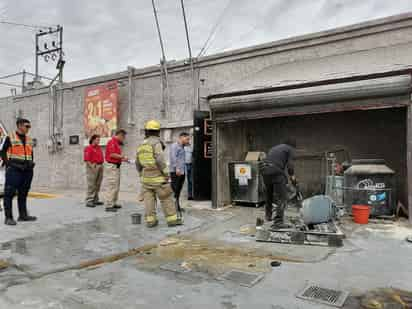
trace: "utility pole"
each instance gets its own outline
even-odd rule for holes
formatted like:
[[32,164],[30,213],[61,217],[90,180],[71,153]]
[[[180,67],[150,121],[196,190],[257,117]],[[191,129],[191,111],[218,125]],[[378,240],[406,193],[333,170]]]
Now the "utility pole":
[[[56,62],[56,68],[58,71],[59,82],[62,83],[63,75],[63,69],[65,62],[63,59],[64,54],[63,51],[63,26],[58,25],[54,28],[50,27],[47,31],[43,30],[39,30],[35,35],[35,75],[34,79],[36,83],[39,79],[39,58],[42,57],[45,62],[50,62],[48,61]],[[58,41],[54,40],[47,42],[50,37],[56,35],[56,33],[58,37]],[[44,39],[42,47],[40,45],[40,39]]]
[[184,1],[185,0],[181,0],[181,4],[183,17],[185,28],[187,43],[189,56],[191,75],[192,75],[193,91],[193,108],[194,106],[194,109],[197,104],[197,109],[200,110],[200,103],[197,99],[197,85],[194,68],[194,64],[190,42],[189,35],[188,27],[185,10]]
[[[63,27],[59,25],[55,27],[49,27],[48,30],[39,30],[35,35],[35,54],[36,58],[35,63],[35,70],[34,83],[40,82],[39,67],[39,60],[41,56],[45,62],[52,62],[56,63],[56,69],[58,72],[49,85],[52,94],[49,119],[50,128],[49,129],[49,137],[52,145],[50,149],[52,152],[62,150],[63,120],[63,71],[65,63],[63,48]],[[57,83],[53,85],[53,84],[57,79]]]
[[159,22],[156,8],[154,0],[152,0],[152,5],[156,24],[161,50],[162,56],[161,67],[162,65],[162,70],[164,74],[164,81],[162,78],[163,99],[162,97],[163,102],[161,103],[163,103],[161,111],[165,114],[169,101],[169,94],[167,65],[164,46],[161,34]]

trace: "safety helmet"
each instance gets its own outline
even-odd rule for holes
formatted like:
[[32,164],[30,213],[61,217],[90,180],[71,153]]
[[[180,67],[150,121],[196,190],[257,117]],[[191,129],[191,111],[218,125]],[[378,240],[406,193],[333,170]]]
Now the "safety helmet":
[[150,120],[146,122],[145,126],[145,130],[152,130],[159,131],[161,127],[161,125],[159,121],[155,120]]

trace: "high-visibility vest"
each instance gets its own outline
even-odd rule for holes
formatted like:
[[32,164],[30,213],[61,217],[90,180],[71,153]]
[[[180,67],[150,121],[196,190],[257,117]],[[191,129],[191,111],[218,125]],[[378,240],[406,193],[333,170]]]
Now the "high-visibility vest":
[[28,136],[26,136],[26,140],[24,145],[23,143],[19,136],[14,132],[8,135],[10,140],[11,145],[10,146],[7,151],[7,156],[9,160],[13,160],[32,161],[33,159],[33,143],[32,139]]
[[155,153],[155,147],[160,141],[148,139],[145,139],[143,143],[138,146],[137,153],[137,159],[143,167],[142,175],[141,179],[144,184],[161,184],[166,182],[166,178],[164,172],[160,170],[156,162]]

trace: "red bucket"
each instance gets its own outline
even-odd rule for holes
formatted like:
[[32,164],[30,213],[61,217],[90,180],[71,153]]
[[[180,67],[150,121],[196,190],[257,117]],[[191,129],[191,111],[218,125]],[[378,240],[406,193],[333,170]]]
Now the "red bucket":
[[352,205],[352,210],[353,220],[355,223],[362,224],[368,224],[369,214],[370,214],[370,210],[369,206],[365,205]]

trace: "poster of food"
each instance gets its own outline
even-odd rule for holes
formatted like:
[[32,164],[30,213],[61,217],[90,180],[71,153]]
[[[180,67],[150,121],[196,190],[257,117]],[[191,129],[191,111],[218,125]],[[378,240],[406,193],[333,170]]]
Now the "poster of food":
[[95,134],[101,135],[101,144],[105,145],[111,137],[117,128],[118,122],[118,86],[116,81],[100,85],[86,88],[85,92],[84,117],[84,123],[86,139]]

